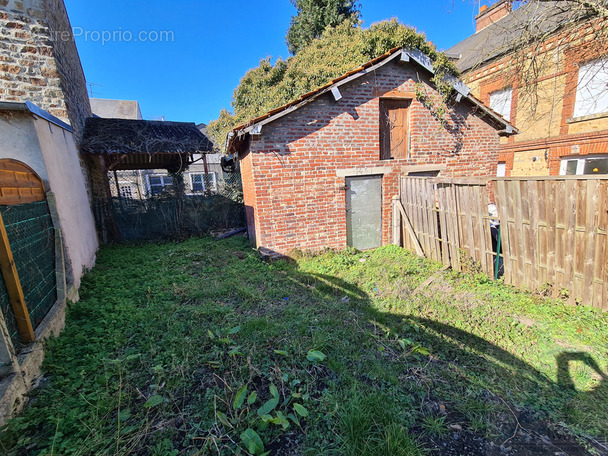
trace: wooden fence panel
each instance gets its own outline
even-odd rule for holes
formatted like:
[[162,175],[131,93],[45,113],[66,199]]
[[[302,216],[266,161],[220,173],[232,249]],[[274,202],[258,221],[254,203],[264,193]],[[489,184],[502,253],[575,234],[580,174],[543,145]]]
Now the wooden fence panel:
[[544,289],[550,284],[554,296],[567,296],[569,302],[588,305],[608,310],[608,216],[608,179],[599,179],[595,177],[576,177],[562,177],[500,179],[495,181],[497,207],[501,217],[505,262],[504,282],[532,290]]
[[[487,216],[487,198],[485,190],[485,182],[480,181],[455,183],[451,180],[433,178],[405,177],[401,181],[401,202],[412,225],[416,236],[426,256],[434,260],[457,269],[461,269],[459,249],[463,250],[482,265],[483,270],[490,273],[493,267],[493,259],[491,249],[491,238]],[[412,240],[405,236],[402,245],[407,248],[412,248]]]
[[[552,288],[554,296],[567,296],[570,303],[580,303],[608,310],[608,179],[595,177],[561,176],[537,178],[495,178],[492,182],[501,230],[501,253],[504,263],[504,282],[533,290]],[[460,250],[478,263],[484,272],[492,277],[495,266],[488,203],[487,180],[403,177],[400,184],[400,199],[425,256],[462,271]],[[404,248],[415,248],[411,236],[402,231],[401,237]]]

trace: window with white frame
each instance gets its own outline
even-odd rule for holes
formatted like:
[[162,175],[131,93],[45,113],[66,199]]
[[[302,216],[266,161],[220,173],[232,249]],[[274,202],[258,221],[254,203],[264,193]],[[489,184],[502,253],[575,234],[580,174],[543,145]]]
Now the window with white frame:
[[191,188],[192,192],[196,193],[201,192],[208,191],[217,192],[217,174],[213,172],[207,174],[195,173],[190,173]]
[[586,156],[582,157],[562,158],[560,170],[560,175],[591,175],[608,174],[608,156]]
[[173,184],[173,177],[168,175],[152,174],[154,175],[147,175],[147,179],[149,194],[153,196],[161,194],[169,189]]
[[512,88],[507,88],[501,90],[490,93],[490,108],[499,114],[508,121],[510,121],[511,114],[512,94]]
[[608,112],[608,59],[602,59],[579,65],[579,70],[578,79],[573,117],[580,117]]

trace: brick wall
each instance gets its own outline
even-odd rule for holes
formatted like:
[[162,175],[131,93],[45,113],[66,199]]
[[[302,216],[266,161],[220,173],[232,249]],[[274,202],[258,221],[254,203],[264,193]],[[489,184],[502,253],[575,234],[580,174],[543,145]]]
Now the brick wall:
[[[534,52],[534,66],[529,61],[530,54],[521,50],[490,61],[465,73],[463,78],[475,95],[487,104],[491,92],[507,87],[513,87],[511,118],[521,134],[501,139],[500,160],[507,163],[506,175],[559,175],[561,157],[579,155],[607,153],[608,133],[608,113],[572,120],[575,105],[579,65],[606,55],[604,41],[593,39],[598,30],[606,25],[600,21],[581,24],[550,36]],[[540,154],[543,160],[531,161]],[[544,161],[544,150],[547,150],[548,159]]]
[[32,102],[59,118],[71,124],[78,139],[84,125],[85,118],[91,115],[84,76],[63,0],[0,0],[0,31],[2,35],[0,42],[0,97],[1,101]]
[[476,16],[476,33],[501,19],[512,11],[512,0],[502,0],[489,7],[482,6],[483,10]]
[[[407,66],[391,62],[374,73],[360,78],[340,88],[343,98],[336,103],[330,95],[319,98],[291,114],[264,126],[261,137],[252,140],[242,166],[245,203],[254,222],[249,227],[255,229],[255,244],[283,254],[294,248],[316,250],[326,247],[342,249],[346,245],[345,178],[339,170],[369,168],[367,174],[383,174],[382,193],[383,202],[382,219],[383,244],[391,240],[391,198],[398,193],[398,177],[414,165],[434,165],[443,169],[441,176],[495,176],[497,167],[499,139],[495,129],[475,114],[467,102],[459,103],[450,114],[448,127],[444,128],[420,102],[413,100],[410,113],[411,147],[410,159],[380,160],[379,129],[379,96],[389,91],[412,92],[420,74]],[[428,94],[436,93],[427,80],[422,80]]]

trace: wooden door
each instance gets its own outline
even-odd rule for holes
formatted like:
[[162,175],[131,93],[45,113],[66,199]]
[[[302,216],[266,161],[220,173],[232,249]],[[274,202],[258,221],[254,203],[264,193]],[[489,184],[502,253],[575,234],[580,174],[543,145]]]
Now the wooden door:
[[409,108],[412,100],[406,100],[386,99],[380,101],[380,133],[381,159],[392,159],[407,158],[409,151]]

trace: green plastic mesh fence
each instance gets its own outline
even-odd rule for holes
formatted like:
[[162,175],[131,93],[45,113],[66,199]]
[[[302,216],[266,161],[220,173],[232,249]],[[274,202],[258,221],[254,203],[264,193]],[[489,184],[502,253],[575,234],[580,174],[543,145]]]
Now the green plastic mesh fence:
[[224,173],[218,163],[209,163],[207,173],[193,166],[185,172],[177,174],[168,174],[166,170],[138,170],[110,172],[108,175],[111,198],[99,198],[94,201],[94,211],[99,232],[104,240],[138,241],[189,237],[211,232],[219,232],[246,226],[241,179],[240,173]]
[[213,231],[223,231],[246,226],[244,205],[219,195],[203,196],[173,196],[169,195],[152,197],[140,200],[123,198],[99,199],[95,202],[95,211],[96,217],[101,217],[104,212],[110,212],[113,219],[114,225],[123,241],[137,241],[174,238],[180,238],[199,235]]
[[[33,327],[36,328],[42,321],[56,301],[57,297],[57,291],[55,269],[55,235],[52,221],[46,201],[13,206],[0,206],[0,211],[4,221],[10,245],[23,291],[25,300]],[[0,304],[13,342],[17,347],[21,345],[14,316],[3,280],[0,289]]]
[[15,318],[10,302],[8,294],[4,280],[0,280],[0,308],[4,317],[7,328],[14,347],[17,351],[21,346],[21,341],[18,332],[17,324]]

